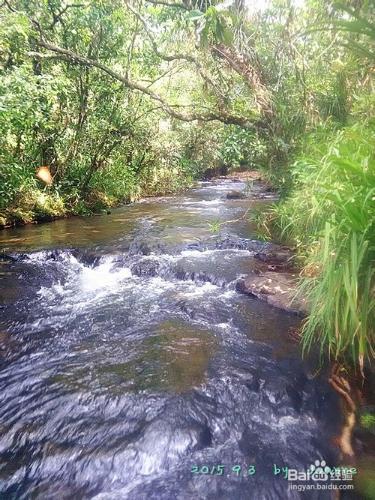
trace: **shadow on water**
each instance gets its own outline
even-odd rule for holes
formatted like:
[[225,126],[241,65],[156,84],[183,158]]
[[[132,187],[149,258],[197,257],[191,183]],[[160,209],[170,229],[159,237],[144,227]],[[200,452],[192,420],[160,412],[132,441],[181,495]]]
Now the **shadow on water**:
[[[0,498],[76,499],[80,498],[115,499],[269,499],[302,498],[301,492],[288,490],[288,481],[274,473],[274,465],[305,470],[313,461],[323,458],[333,466],[337,461],[337,450],[332,443],[339,423],[337,398],[322,375],[316,377],[287,333],[299,325],[298,318],[235,292],[236,279],[259,266],[252,255],[266,244],[252,240],[252,225],[240,215],[257,201],[225,198],[233,186],[232,182],[207,182],[183,196],[151,200],[116,210],[109,216],[55,221],[51,224],[3,231],[0,240],[8,256],[1,264],[0,379]],[[208,223],[239,219],[236,223],[224,226],[219,237],[211,234]],[[303,498],[332,498],[330,492],[309,492]],[[250,465],[256,466],[256,475],[247,474]],[[236,190],[245,186],[236,182]]]

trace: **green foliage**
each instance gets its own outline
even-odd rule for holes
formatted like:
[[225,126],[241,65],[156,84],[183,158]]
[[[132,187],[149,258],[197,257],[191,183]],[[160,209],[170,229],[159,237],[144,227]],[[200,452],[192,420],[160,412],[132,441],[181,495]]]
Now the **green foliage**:
[[0,108],[2,116],[0,123],[0,148],[2,152],[0,162],[0,206],[4,207],[11,202],[22,186],[36,187],[34,176],[36,166],[43,164],[40,143],[46,144],[50,135],[53,131],[55,124],[54,102],[57,92],[61,92],[61,85],[50,75],[43,76],[30,74],[30,69],[26,64],[8,72],[0,78]]
[[268,147],[267,142],[256,133],[252,131],[247,131],[235,126],[227,127],[224,133],[224,139],[220,151],[220,156],[224,164],[230,167],[237,167],[244,165],[255,169],[267,164]]
[[305,348],[310,348],[318,338],[323,352],[327,350],[334,359],[347,356],[362,367],[366,356],[373,357],[373,350],[375,318],[374,277],[375,245],[375,129],[366,125],[356,125],[332,134],[331,143],[324,142],[316,144],[309,151],[311,156],[300,157],[293,167],[294,188],[290,196],[276,208],[277,222],[284,235],[304,251],[306,256],[306,276],[302,279],[301,292],[306,294],[311,307],[311,312],[304,325],[303,340]]
[[220,232],[221,227],[222,223],[221,224],[220,220],[216,220],[209,223],[209,228],[211,232],[211,233],[215,234],[219,234]]
[[38,189],[35,187],[27,186],[23,185],[18,192],[13,204],[7,207],[3,213],[4,221],[4,225],[8,222],[29,223],[36,219],[41,220],[51,220],[56,217],[60,217],[66,215],[66,208],[63,198],[57,193],[52,193]]
[[199,34],[200,43],[206,48],[210,42],[217,42],[229,45],[233,42],[233,30],[231,29],[233,24],[233,14],[226,10],[220,10],[212,4],[203,12],[197,9],[191,10],[187,14],[187,19],[197,25],[197,31]]
[[[354,37],[349,37],[345,45],[351,50],[358,54],[359,58],[367,58],[371,61],[375,61],[375,25],[374,12],[371,1],[368,8],[365,3],[365,5],[363,14],[356,9],[341,2],[335,4],[336,8],[344,12],[349,15],[349,19],[335,19],[333,23],[334,28],[350,35],[354,35]],[[356,39],[360,35],[360,40]]]
[[345,124],[348,117],[348,96],[346,76],[344,72],[337,72],[335,80],[331,84],[331,88],[326,89],[324,91],[317,93],[317,106],[323,120],[331,118],[342,124]]
[[[129,53],[134,36],[148,38],[130,12],[119,2],[92,2],[84,8],[78,4],[65,9],[62,2],[58,0],[50,4],[18,2],[16,14],[3,5],[0,11],[0,96],[0,209],[5,215],[2,221],[27,222],[47,216],[55,209],[55,215],[61,215],[61,207],[50,205],[48,201],[36,202],[44,196],[43,186],[35,177],[37,166],[48,165],[54,177],[53,187],[48,190],[51,200],[62,200],[67,212],[85,214],[122,202],[127,202],[144,195],[171,193],[186,187],[205,170],[218,162],[216,132],[222,126],[209,124],[205,127],[195,123],[180,125],[137,93],[133,93],[94,68],[80,67],[60,59],[39,59],[31,55],[38,49],[31,16],[38,18],[42,28],[53,42],[106,64],[126,68],[137,78],[151,81],[165,71],[160,59],[146,42],[142,54],[135,48]],[[187,82],[183,67],[181,95],[193,87],[192,96],[198,87]],[[62,11],[64,19],[58,20],[55,13]],[[165,26],[170,26],[169,18],[165,17]],[[207,11],[207,20],[215,14]],[[163,133],[162,128],[166,123],[168,131]],[[160,39],[164,42],[164,34],[160,32]],[[201,100],[201,91],[196,94]]]
[[361,426],[367,429],[371,430],[375,430],[375,415],[370,413],[365,413],[361,415],[360,420]]

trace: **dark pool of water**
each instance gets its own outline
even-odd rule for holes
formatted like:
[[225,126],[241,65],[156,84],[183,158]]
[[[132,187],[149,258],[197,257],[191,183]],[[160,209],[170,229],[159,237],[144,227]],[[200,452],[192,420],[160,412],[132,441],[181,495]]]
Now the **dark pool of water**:
[[[259,200],[226,200],[227,191],[246,188],[243,184],[223,181],[204,183],[184,196],[150,200],[115,210],[109,215],[61,220],[48,224],[2,231],[0,243],[7,256],[0,265],[0,498],[75,499],[246,499],[331,498],[331,492],[300,493],[288,490],[288,481],[274,473],[274,465],[304,470],[318,458],[335,465],[338,454],[333,442],[339,420],[337,398],[322,376],[302,360],[299,350],[287,333],[298,325],[298,318],[235,292],[235,280],[258,265],[252,255],[265,244],[254,242],[253,226],[243,215],[246,209],[260,204]],[[210,229],[219,222],[233,221],[216,235]],[[255,475],[247,475],[249,465],[257,467]]]

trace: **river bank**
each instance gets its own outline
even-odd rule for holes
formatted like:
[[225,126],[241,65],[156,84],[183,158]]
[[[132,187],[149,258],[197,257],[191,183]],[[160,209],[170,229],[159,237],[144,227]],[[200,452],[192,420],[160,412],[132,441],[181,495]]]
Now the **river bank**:
[[[18,196],[11,206],[0,210],[0,230],[24,225],[45,223],[64,218],[79,216],[92,216],[108,214],[112,209],[151,198],[159,198],[165,196],[177,195],[194,186],[199,181],[191,182],[187,180],[170,187],[167,182],[164,187],[159,186],[157,192],[144,193],[140,191],[135,195],[126,199],[118,200],[101,192],[94,190],[87,195],[85,201],[64,199],[50,188],[26,191]],[[227,175],[220,175],[221,169],[209,171],[202,177],[207,180],[232,180],[236,182],[246,182],[250,183],[260,181],[264,182],[260,173],[256,171],[246,170],[235,171]],[[262,194],[260,189],[260,197],[267,193]],[[272,190],[268,184],[267,189]]]
[[96,190],[92,191],[81,200],[81,196],[70,197],[69,195],[61,196],[59,193],[47,188],[29,190],[17,197],[11,206],[0,210],[0,230],[24,225],[46,223],[65,218],[80,216],[91,216],[107,214],[114,208],[140,201],[144,197],[154,197],[166,195],[176,194],[192,186],[191,183],[182,184],[179,188],[172,189],[167,186],[163,190],[156,193],[143,196],[141,192],[138,193],[125,199],[118,199]]

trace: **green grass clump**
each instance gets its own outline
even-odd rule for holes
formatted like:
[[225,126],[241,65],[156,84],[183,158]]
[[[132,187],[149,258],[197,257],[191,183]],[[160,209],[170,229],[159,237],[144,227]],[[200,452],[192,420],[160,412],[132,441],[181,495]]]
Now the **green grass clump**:
[[360,420],[361,426],[369,430],[375,430],[375,415],[370,413],[365,413],[361,415]]
[[303,327],[303,343],[306,350],[319,341],[322,353],[327,352],[332,359],[349,358],[359,364],[362,371],[365,358],[374,358],[375,300],[374,286],[375,240],[375,129],[367,125],[356,125],[336,132],[330,141],[321,142],[309,148],[310,155],[300,158],[293,167],[294,187],[289,197],[276,208],[276,223],[286,237],[294,242],[304,255],[305,271],[301,284],[301,291],[307,298],[312,310]]

